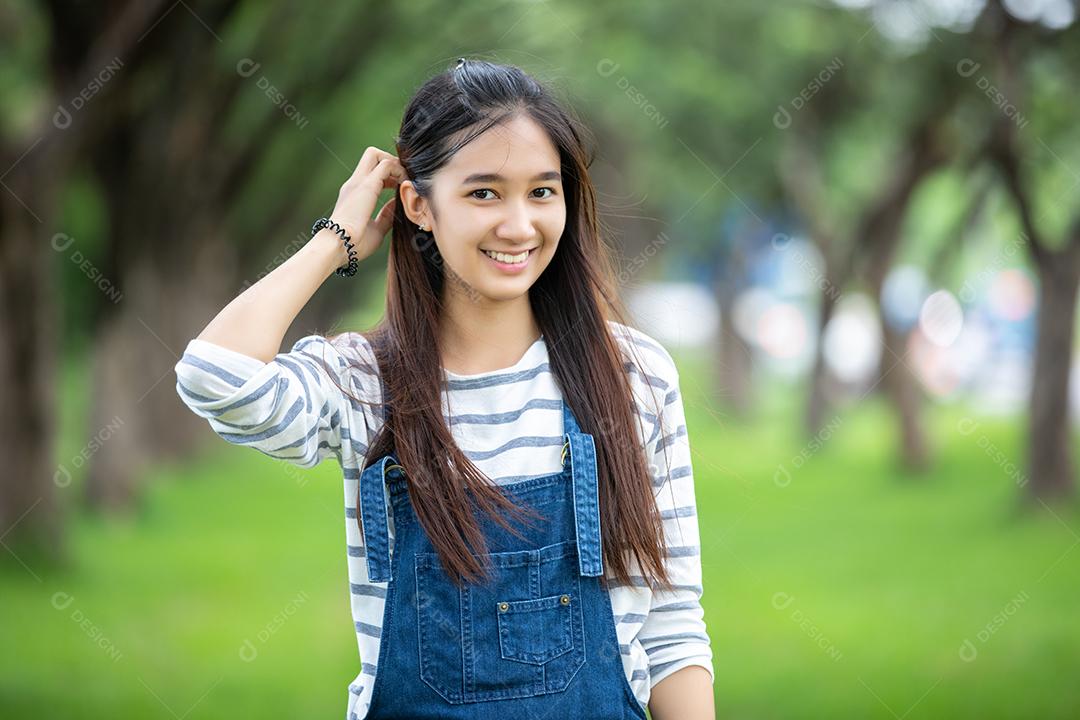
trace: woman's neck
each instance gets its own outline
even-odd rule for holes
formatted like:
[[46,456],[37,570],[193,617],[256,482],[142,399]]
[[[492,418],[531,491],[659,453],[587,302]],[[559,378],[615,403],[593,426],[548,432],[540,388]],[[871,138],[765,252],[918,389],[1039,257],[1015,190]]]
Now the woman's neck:
[[440,328],[440,355],[444,369],[460,374],[477,374],[512,366],[519,361],[528,349],[540,337],[541,333],[527,296],[495,305],[474,303],[466,307],[459,306],[457,313],[448,307]]

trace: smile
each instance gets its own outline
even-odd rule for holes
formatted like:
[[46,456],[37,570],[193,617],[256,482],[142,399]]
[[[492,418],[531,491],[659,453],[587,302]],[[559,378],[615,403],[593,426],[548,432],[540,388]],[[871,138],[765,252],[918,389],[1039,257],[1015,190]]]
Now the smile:
[[485,255],[492,264],[499,269],[508,272],[517,272],[525,268],[529,263],[530,259],[535,252],[536,248],[516,254],[509,254],[485,250],[481,249],[480,252]]

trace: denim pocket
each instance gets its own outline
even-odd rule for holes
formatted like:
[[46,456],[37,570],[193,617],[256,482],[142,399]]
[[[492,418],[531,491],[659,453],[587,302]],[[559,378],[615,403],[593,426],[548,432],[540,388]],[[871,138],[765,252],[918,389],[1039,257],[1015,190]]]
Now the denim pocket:
[[451,704],[546,694],[565,690],[586,659],[576,542],[568,541],[530,550],[493,553],[483,557],[492,569],[489,583],[468,585],[459,590],[446,574],[436,553],[416,553],[415,561],[420,679]]
[[497,602],[497,615],[501,656],[509,660],[540,665],[571,650],[573,646],[572,622],[573,616],[572,605],[577,601],[566,593],[533,600],[503,601]]

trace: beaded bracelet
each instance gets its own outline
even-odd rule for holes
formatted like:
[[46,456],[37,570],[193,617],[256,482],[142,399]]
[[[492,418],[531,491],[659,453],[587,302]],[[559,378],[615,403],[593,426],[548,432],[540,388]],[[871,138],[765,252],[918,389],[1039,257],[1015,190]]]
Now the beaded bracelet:
[[344,245],[348,253],[348,260],[347,265],[337,268],[334,272],[343,277],[347,276],[350,277],[355,275],[357,271],[357,257],[351,240],[351,236],[337,223],[323,216],[313,224],[311,234],[313,236],[320,230],[325,227],[329,227],[343,239]]

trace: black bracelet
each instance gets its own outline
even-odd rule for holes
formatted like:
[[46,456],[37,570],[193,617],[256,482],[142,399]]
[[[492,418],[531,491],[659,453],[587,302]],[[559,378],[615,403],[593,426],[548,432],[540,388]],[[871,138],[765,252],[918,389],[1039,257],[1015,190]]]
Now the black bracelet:
[[343,239],[344,245],[348,253],[348,260],[347,265],[337,268],[334,273],[344,277],[346,276],[350,277],[355,275],[357,271],[357,257],[351,240],[351,236],[337,223],[325,217],[319,219],[313,224],[311,234],[313,236],[320,230],[325,227],[329,227]]

